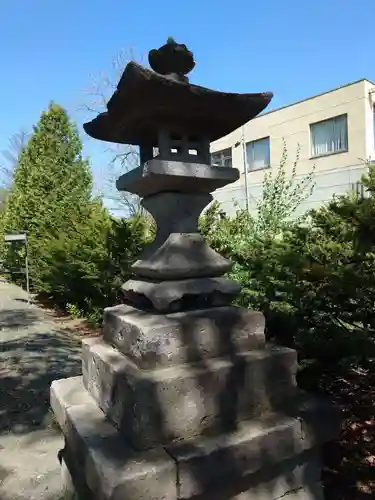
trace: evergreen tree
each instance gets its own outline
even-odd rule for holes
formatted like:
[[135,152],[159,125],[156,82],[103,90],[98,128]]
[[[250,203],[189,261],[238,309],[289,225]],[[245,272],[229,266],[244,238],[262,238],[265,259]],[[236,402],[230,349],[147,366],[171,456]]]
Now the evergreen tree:
[[[27,232],[30,262],[30,277],[33,290],[48,297],[54,303],[77,315],[84,315],[99,321],[104,307],[115,304],[120,299],[121,285],[130,276],[130,266],[142,248],[145,236],[145,227],[135,221],[115,221],[102,206],[101,200],[92,198],[92,177],[88,162],[82,156],[82,146],[75,126],[61,107],[51,102],[47,111],[43,113],[20,157],[14,172],[13,183],[5,205],[5,212],[0,220],[2,230],[8,232]],[[21,265],[18,253],[10,248],[7,257],[7,267],[12,268],[16,258]]]
[[[91,196],[92,178],[88,162],[82,156],[82,145],[75,126],[70,120],[65,110],[56,104],[51,102],[47,111],[43,113],[20,157],[14,172],[14,179],[7,202],[3,220],[3,231],[8,232],[26,232],[28,236],[28,243],[30,262],[30,276],[35,291],[47,293],[62,302],[72,300],[72,291],[65,290],[68,282],[71,287],[73,275],[76,280],[75,289],[81,289],[83,276],[96,271],[87,268],[88,260],[98,260],[98,253],[103,252],[104,238],[102,233],[108,228],[110,220],[99,200],[93,200]],[[8,264],[12,268],[19,266],[21,261],[11,248],[8,254]],[[75,273],[71,264],[73,256],[75,261]],[[82,270],[77,274],[77,266]]]
[[27,231],[31,239],[35,240],[47,234],[54,236],[71,227],[71,222],[83,215],[82,210],[86,210],[91,201],[92,179],[88,162],[82,158],[82,145],[75,126],[70,120],[64,109],[52,102],[47,111],[42,113],[41,117],[20,157],[14,173],[14,179],[7,206],[4,228],[8,231]]

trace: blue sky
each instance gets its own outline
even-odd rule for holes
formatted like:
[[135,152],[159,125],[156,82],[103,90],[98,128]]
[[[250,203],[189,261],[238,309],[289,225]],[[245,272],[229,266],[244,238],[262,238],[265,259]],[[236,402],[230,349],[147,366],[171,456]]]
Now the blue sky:
[[375,38],[374,34],[375,0],[319,0],[311,1],[283,0],[265,0],[258,2],[247,0],[216,1],[210,0],[195,0],[180,2],[173,0],[0,0],[0,113],[0,151],[6,149],[10,137],[22,129],[29,130],[49,101],[54,100],[65,107],[78,123],[87,153],[91,156],[96,182],[100,184],[104,179],[108,156],[105,152],[106,147],[85,137],[81,126],[88,114],[79,109],[91,99],[82,89],[90,87],[90,74],[111,73],[111,62],[121,50],[128,52],[131,46],[138,57],[163,44],[169,35],[186,44],[194,52],[197,64],[190,81],[204,86],[235,92],[273,91],[275,96],[271,107],[278,107],[361,78],[375,79]]

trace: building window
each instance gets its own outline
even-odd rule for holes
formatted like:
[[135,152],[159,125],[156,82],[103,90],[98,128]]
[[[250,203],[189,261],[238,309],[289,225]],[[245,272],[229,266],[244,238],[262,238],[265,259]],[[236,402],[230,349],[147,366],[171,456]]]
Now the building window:
[[333,153],[344,152],[348,150],[348,140],[347,115],[342,115],[310,125],[311,143],[311,157],[317,157],[331,154]]
[[227,167],[232,167],[232,148],[228,148],[223,150],[215,152],[211,154],[211,164],[213,165]]
[[246,150],[248,170],[252,171],[267,168],[270,166],[270,137],[265,138],[249,142],[246,145]]

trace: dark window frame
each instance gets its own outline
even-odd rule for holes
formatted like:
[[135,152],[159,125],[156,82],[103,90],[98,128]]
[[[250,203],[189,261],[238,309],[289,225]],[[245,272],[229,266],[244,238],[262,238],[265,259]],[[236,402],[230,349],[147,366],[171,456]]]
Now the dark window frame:
[[[310,136],[310,159],[315,159],[332,155],[346,153],[349,151],[349,141],[348,118],[348,113],[341,113],[343,114],[336,115],[326,119],[315,122],[309,124]],[[314,149],[313,136],[313,127],[329,122],[334,122],[345,117],[346,133],[346,147],[337,150],[319,154],[314,154],[313,149]]]
[[[211,153],[211,164],[214,165],[224,167],[224,166],[232,168],[232,148],[230,147],[231,148],[227,148]],[[225,165],[225,161],[227,161],[230,160],[230,165]]]
[[[253,172],[262,170],[267,169],[271,167],[271,143],[270,136],[266,136],[261,138],[246,142],[245,146],[246,148],[247,172]],[[266,141],[267,139],[268,143],[268,164],[258,168],[251,168],[251,164],[249,160],[248,150],[248,146],[262,141]]]

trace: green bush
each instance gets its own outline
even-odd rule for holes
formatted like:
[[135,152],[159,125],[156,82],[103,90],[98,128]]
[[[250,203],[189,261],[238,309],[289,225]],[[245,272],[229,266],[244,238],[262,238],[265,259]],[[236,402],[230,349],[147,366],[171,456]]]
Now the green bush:
[[[368,175],[363,180],[369,196],[359,199],[350,194],[336,198],[320,209],[310,212],[304,220],[291,221],[282,205],[286,190],[282,187],[270,186],[264,191],[268,199],[264,197],[260,200],[256,218],[239,209],[234,217],[227,217],[221,213],[218,205],[214,204],[201,220],[201,229],[215,249],[233,261],[233,269],[228,275],[242,285],[242,291],[237,303],[243,306],[261,310],[266,314],[268,337],[289,346],[296,347],[302,357],[311,357],[333,361],[348,356],[374,355],[375,321],[373,313],[375,298],[375,167],[371,166]],[[275,179],[265,178],[266,183],[286,184],[286,178],[276,175]],[[276,193],[275,198],[267,195],[271,192]],[[274,212],[273,205],[280,207]],[[268,216],[269,223],[264,223]]]
[[[47,111],[43,112],[28,143],[21,153],[14,175],[14,180],[6,204],[1,223],[3,232],[27,232],[30,263],[30,275],[32,290],[46,298],[54,304],[78,315],[89,315],[94,322],[100,320],[103,308],[118,301],[121,284],[130,276],[130,266],[141,249],[145,238],[146,223],[142,218],[125,221],[119,221],[112,218],[99,200],[92,197],[92,177],[88,162],[82,158],[82,146],[75,126],[61,107],[52,103]],[[7,248],[6,265],[12,268],[22,265],[18,249],[13,246]]]
[[130,266],[143,247],[144,237],[143,220],[131,221],[110,219],[110,223],[92,218],[92,228],[86,227],[87,233],[80,232],[76,238],[60,238],[47,243],[45,255],[41,262],[44,266],[43,281],[38,289],[55,304],[65,308],[69,304],[68,309],[76,315],[88,316],[93,322],[100,322],[104,307],[115,304],[120,300],[121,286],[131,275]]

